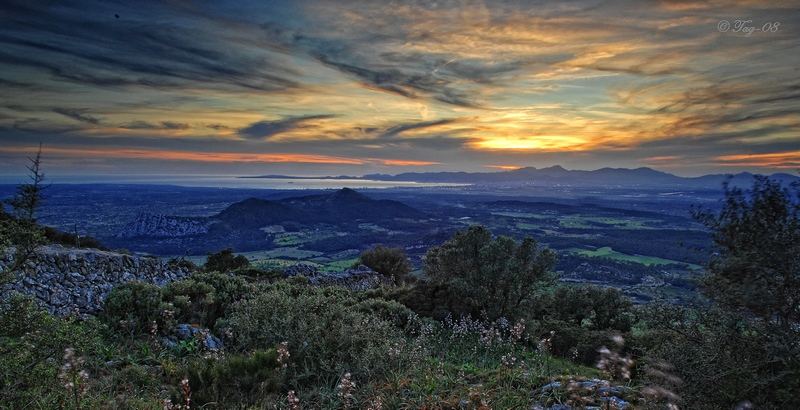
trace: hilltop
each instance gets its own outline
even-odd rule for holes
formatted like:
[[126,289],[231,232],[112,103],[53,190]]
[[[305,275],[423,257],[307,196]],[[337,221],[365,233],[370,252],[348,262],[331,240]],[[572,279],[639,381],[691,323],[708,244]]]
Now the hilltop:
[[387,223],[400,219],[410,219],[425,218],[425,213],[400,202],[392,200],[376,200],[347,187],[328,194],[312,195],[273,200],[252,197],[232,204],[217,214],[206,217],[189,217],[146,212],[142,212],[117,235],[114,245],[128,248],[132,250],[163,254],[171,252],[180,253],[188,249],[193,253],[203,253],[216,250],[221,247],[232,246],[242,250],[271,248],[275,233],[298,231],[305,229],[317,229],[321,226],[335,226],[338,231],[347,232],[349,227],[365,224]]

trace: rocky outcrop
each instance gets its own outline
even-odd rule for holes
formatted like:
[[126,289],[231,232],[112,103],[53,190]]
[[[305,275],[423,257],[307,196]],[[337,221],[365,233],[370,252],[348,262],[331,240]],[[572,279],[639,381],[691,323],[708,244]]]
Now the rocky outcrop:
[[[159,259],[142,257],[90,249],[66,249],[57,245],[42,247],[25,263],[24,272],[17,272],[17,280],[1,289],[6,296],[12,290],[35,297],[54,314],[67,314],[77,309],[80,314],[96,314],[102,311],[104,298],[115,285],[135,280],[161,285],[184,278],[190,273]],[[0,255],[0,268],[5,269],[13,260],[12,254]]]
[[317,286],[339,286],[347,288],[351,290],[363,290],[376,288],[382,285],[387,285],[391,284],[391,280],[364,265],[360,265],[354,269],[348,269],[338,272],[319,272],[315,266],[304,264],[298,264],[286,268],[284,271],[284,277],[290,277],[300,275],[307,277],[312,285]]
[[196,218],[169,216],[146,212],[140,212],[135,221],[131,222],[117,236],[117,238],[134,238],[139,237],[162,238],[174,238],[200,235],[208,233],[209,229],[215,222],[206,218]]

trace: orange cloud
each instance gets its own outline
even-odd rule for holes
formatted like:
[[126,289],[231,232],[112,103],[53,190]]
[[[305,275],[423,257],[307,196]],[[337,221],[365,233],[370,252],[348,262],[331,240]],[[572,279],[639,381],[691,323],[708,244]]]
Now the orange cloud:
[[521,166],[511,165],[487,165],[487,167],[492,168],[494,168],[506,170],[515,170],[523,168]]
[[370,160],[376,161],[384,165],[407,166],[421,166],[434,165],[441,164],[438,162],[425,161],[405,160],[397,160],[375,159]]
[[[82,149],[46,148],[44,152],[48,155],[56,155],[80,157],[143,159],[229,163],[238,162],[304,163],[318,163],[356,165],[374,164],[400,166],[422,166],[440,164],[437,162],[409,160],[402,160],[373,158],[361,159],[309,154],[277,153],[225,153],[178,151],[167,151],[140,149]],[[17,151],[26,152],[30,150],[16,149],[12,148],[5,151]]]
[[758,167],[783,168],[787,169],[800,167],[800,151],[792,151],[788,152],[759,154],[745,154],[721,156],[714,158],[721,163],[720,165],[757,166]]

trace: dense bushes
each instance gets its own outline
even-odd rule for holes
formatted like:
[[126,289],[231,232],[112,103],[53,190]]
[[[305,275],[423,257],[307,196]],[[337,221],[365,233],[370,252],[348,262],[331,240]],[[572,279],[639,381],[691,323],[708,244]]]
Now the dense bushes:
[[232,248],[228,248],[215,253],[208,253],[206,262],[204,265],[204,269],[208,272],[216,271],[217,272],[226,273],[241,268],[248,267],[250,264],[249,260],[243,255],[233,255],[234,252]]
[[[12,295],[0,304],[0,408],[25,408],[33,405],[39,408],[63,408],[66,402],[69,409],[91,404],[88,398],[73,396],[74,390],[62,388],[71,376],[75,376],[95,363],[77,363],[74,355],[91,354],[96,357],[101,354],[103,345],[100,341],[104,328],[97,320],[83,321],[76,317],[57,318],[42,311],[32,299],[16,295]],[[65,352],[68,347],[75,354],[69,359],[74,363],[74,373],[64,374]]]
[[411,312],[392,302],[380,302],[360,300],[349,291],[341,288],[319,288],[283,281],[262,290],[255,296],[238,304],[229,321],[238,349],[244,351],[265,349],[285,341],[293,357],[289,369],[291,383],[298,387],[304,383],[333,382],[345,372],[349,372],[360,377],[374,377],[384,375],[393,368],[386,355],[393,342],[403,337],[403,329],[397,326],[399,314],[411,315]]
[[416,277],[410,274],[413,267],[402,248],[388,248],[378,244],[371,249],[363,252],[360,256],[357,264],[362,264],[379,273],[389,278],[393,278],[398,283],[412,283],[416,281]]
[[556,253],[546,248],[540,249],[536,241],[528,236],[519,242],[512,238],[504,236],[493,237],[491,231],[482,226],[472,226],[466,231],[459,231],[448,241],[439,247],[431,247],[426,254],[425,274],[434,282],[445,285],[468,306],[467,312],[453,312],[459,314],[467,314],[477,317],[482,314],[491,319],[503,317],[510,319],[524,316],[524,312],[538,292],[543,288],[553,283],[555,278],[551,271],[557,261]]
[[217,330],[217,321],[226,315],[234,303],[244,298],[254,288],[241,277],[212,272],[214,273],[196,273],[188,279],[161,287],[143,282],[130,282],[116,286],[106,298],[104,311],[101,315],[102,320],[114,329],[133,334],[152,333],[154,323],[157,330],[164,330],[178,323],[187,323],[214,330]]
[[217,408],[230,408],[247,405],[252,406],[263,405],[270,395],[276,395],[281,386],[281,364],[278,360],[278,353],[276,348],[267,350],[256,350],[246,355],[230,355],[222,359],[217,357],[197,358],[191,361],[187,367],[188,377],[191,389],[194,393],[192,398],[193,402],[201,405],[213,402]]
[[664,304],[650,304],[643,309],[646,333],[652,340],[645,360],[667,362],[674,366],[676,373],[683,381],[680,392],[685,403],[692,403],[691,408],[705,409],[733,408],[746,403],[760,409],[777,409],[800,408],[800,398],[796,393],[800,387],[799,368],[795,359],[783,356],[791,351],[796,354],[797,345],[785,345],[767,335],[764,324],[742,315],[707,305],[692,307]]

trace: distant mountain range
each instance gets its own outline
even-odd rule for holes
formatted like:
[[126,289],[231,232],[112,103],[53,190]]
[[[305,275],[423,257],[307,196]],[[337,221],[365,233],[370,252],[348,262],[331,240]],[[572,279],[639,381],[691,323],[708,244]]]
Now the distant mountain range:
[[[526,167],[511,171],[478,173],[454,172],[420,173],[404,173],[396,175],[375,174],[363,175],[364,179],[391,181],[444,182],[477,183],[528,182],[557,183],[565,183],[583,185],[614,186],[637,186],[641,187],[652,186],[676,186],[698,188],[712,187],[717,189],[726,178],[732,178],[734,184],[749,182],[753,175],[749,173],[732,174],[716,174],[697,177],[682,177],[644,167],[635,169],[617,168],[604,168],[592,171],[576,170],[567,170],[560,166],[554,166],[546,168],[538,169],[534,167]],[[772,175],[773,178],[788,182],[800,180],[800,177],[782,173]]]
[[[576,170],[567,170],[558,165],[540,169],[531,166],[510,171],[494,172],[443,172],[403,173],[395,175],[381,174],[367,174],[362,177],[348,176],[324,177],[297,177],[274,175],[247,178],[338,179],[360,179],[382,181],[425,182],[480,184],[503,183],[537,183],[611,187],[615,186],[707,188],[718,188],[726,178],[731,178],[734,185],[748,185],[754,174],[749,173],[729,174],[715,174],[696,177],[682,177],[644,167],[635,169],[617,168],[604,168],[592,171]],[[784,173],[776,173],[770,177],[786,182],[799,181],[800,177]]]

